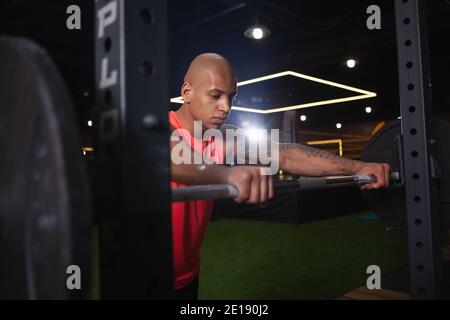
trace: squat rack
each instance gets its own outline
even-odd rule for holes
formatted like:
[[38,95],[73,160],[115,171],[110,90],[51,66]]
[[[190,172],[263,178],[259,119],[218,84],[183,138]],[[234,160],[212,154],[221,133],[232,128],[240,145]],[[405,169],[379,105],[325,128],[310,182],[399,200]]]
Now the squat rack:
[[395,0],[395,12],[397,45],[401,123],[404,166],[405,195],[406,199],[410,282],[410,291],[413,299],[436,299],[439,295],[441,278],[439,236],[439,213],[438,188],[437,184],[440,178],[437,160],[436,142],[433,115],[431,79],[428,36],[427,29],[427,9],[425,0]]
[[[172,283],[171,239],[170,209],[169,166],[167,139],[168,125],[166,117],[168,106],[168,60],[167,1],[161,0],[148,1],[144,0],[96,0],[96,93],[97,101],[94,118],[99,128],[96,132],[95,191],[99,193],[95,204],[100,232],[102,297],[107,298],[160,298],[169,299],[173,296]],[[399,76],[399,85],[406,202],[411,296],[417,299],[432,299],[438,297],[441,278],[439,246],[439,217],[437,193],[439,170],[436,160],[436,143],[432,113],[432,97],[425,0],[395,0],[395,11]],[[142,239],[141,234],[150,234]],[[148,199],[158,199],[157,203]],[[152,144],[144,143],[151,140]]]

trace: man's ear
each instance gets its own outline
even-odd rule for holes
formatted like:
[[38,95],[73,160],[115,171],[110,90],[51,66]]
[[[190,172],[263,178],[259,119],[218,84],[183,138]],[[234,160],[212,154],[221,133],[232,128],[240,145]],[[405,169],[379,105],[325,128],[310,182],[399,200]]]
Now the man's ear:
[[182,96],[185,103],[190,103],[192,91],[192,88],[189,82],[184,82],[181,89],[181,96]]

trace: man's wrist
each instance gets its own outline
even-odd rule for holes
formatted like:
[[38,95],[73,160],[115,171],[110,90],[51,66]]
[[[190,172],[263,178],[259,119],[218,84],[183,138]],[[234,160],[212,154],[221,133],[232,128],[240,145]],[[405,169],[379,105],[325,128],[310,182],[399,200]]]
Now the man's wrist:
[[209,178],[210,182],[210,183],[217,184],[223,184],[227,183],[228,179],[228,174],[229,170],[230,169],[223,165],[212,164],[214,165],[205,165],[203,170],[203,174],[205,175]]
[[366,164],[365,162],[356,160],[352,160],[353,162],[352,170],[351,174],[354,175],[355,175],[363,169]]

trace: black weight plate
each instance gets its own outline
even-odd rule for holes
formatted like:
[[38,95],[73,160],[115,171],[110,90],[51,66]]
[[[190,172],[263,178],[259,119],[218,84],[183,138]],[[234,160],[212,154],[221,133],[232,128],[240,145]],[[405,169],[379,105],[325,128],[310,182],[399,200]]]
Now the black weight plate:
[[[406,219],[405,193],[403,188],[393,187],[386,190],[377,190],[363,191],[363,197],[376,214],[389,226],[400,228],[404,228]],[[437,161],[439,165],[439,171],[441,178],[439,184],[439,195],[441,219],[441,224],[444,229],[450,224],[450,150],[447,146],[446,138],[450,136],[450,124],[441,118],[435,117],[435,123],[437,142]],[[396,139],[401,134],[401,127],[400,120],[395,120],[384,127],[375,135],[370,140],[362,154],[362,160],[372,162],[385,162],[390,164],[393,171],[398,171],[399,160]]]
[[[45,51],[29,40],[0,36],[0,299],[62,299],[86,297],[89,291],[91,247],[91,221],[89,196],[87,180],[81,156],[80,139],[71,100],[58,71]],[[67,290],[66,281],[70,275],[65,272],[70,265],[78,265],[81,270],[81,290]]]
[[[386,189],[376,190],[368,190],[362,191],[364,199],[377,216],[389,227],[402,228],[405,226],[406,211],[405,196],[404,188],[392,186]],[[371,138],[362,154],[362,161],[388,163],[391,167],[392,172],[399,171],[398,146],[396,139],[401,133],[401,127],[400,120],[396,120],[387,124]]]

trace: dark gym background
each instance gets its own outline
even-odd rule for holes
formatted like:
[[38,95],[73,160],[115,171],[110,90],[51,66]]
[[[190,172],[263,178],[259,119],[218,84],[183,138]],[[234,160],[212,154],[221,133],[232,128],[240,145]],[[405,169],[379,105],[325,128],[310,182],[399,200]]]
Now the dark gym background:
[[[296,118],[297,141],[301,142],[318,138],[310,132],[326,132],[333,136],[353,134],[369,137],[377,124],[397,119],[399,111],[393,1],[365,1],[349,0],[336,2],[289,0],[278,1],[270,0],[204,0],[186,1],[170,0],[169,5],[170,55],[170,97],[178,96],[182,78],[190,61],[199,53],[212,51],[222,54],[234,64],[240,80],[287,70],[292,70],[376,92],[378,97],[371,99],[297,111]],[[46,48],[60,69],[75,103],[79,123],[83,136],[83,147],[92,147],[92,128],[86,124],[91,118],[94,87],[94,2],[89,0],[28,0],[3,0],[0,4],[0,33],[29,37]],[[229,201],[218,201],[212,220],[220,221],[224,217],[280,223],[303,223],[355,214],[367,214],[368,208],[356,187],[330,191],[324,190],[285,195],[278,198],[266,209],[248,206],[238,206]],[[434,114],[450,121],[450,93],[447,80],[450,69],[450,56],[447,42],[450,25],[450,5],[446,0],[429,1],[429,27],[433,84]],[[242,89],[236,101],[245,105],[252,103],[259,109],[269,105],[283,106],[294,101],[306,102],[313,98],[317,100],[328,99],[339,92],[300,80],[294,81],[290,79],[278,84],[275,90]],[[238,126],[246,120],[265,128],[280,128],[282,121],[281,113],[265,116],[233,111],[229,122]],[[66,27],[66,8],[73,3],[82,8],[82,31],[69,31]],[[379,5],[382,11],[382,30],[368,31],[365,25],[367,16],[365,10],[371,4]],[[257,43],[245,37],[243,32],[257,20],[270,29],[271,35]],[[365,144],[344,144],[344,156],[358,159]],[[357,58],[357,67],[349,70],[344,63],[349,56]],[[298,119],[301,114],[307,115],[309,121],[303,122]],[[402,235],[396,235],[390,240],[402,242]],[[205,289],[203,297],[217,297]],[[370,105],[373,111],[368,115],[363,108]],[[336,122],[344,123],[341,131],[335,127]],[[207,267],[214,267],[212,260],[206,260]],[[216,241],[214,249],[225,250]],[[168,103],[168,107],[175,109],[178,105]],[[249,297],[260,297],[250,293]],[[233,223],[230,230],[237,227]],[[390,242],[383,236],[383,241]]]

